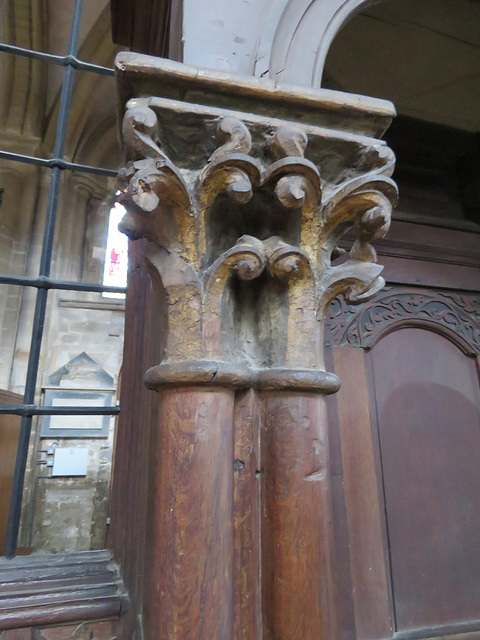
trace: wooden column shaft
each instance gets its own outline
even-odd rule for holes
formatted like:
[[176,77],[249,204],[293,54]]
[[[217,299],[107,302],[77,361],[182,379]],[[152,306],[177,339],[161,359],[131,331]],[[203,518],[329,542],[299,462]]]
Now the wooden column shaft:
[[152,443],[153,458],[150,497],[151,527],[147,535],[147,552],[148,556],[146,582],[146,636],[150,640],[182,640],[202,638],[227,640],[233,637],[232,551],[233,547],[233,521],[232,517],[233,445],[232,431],[235,392],[231,389],[184,386],[165,388],[159,392],[159,417],[157,432]]
[[206,361],[159,365],[147,373],[148,386],[158,385],[158,424],[152,440],[149,508],[151,524],[148,531],[145,615],[147,636],[152,640],[214,638],[221,640],[250,640],[285,637],[306,640],[333,637],[333,590],[325,394],[338,389],[338,379],[328,372],[299,370],[256,370]]
[[238,391],[236,395],[234,430],[234,486],[233,497],[234,519],[234,603],[235,611],[234,640],[256,640],[261,637],[260,528],[260,462],[259,455],[260,415],[257,392],[253,389]]
[[334,638],[333,620],[334,616],[330,508],[327,429],[325,397],[315,393],[284,391],[270,391],[261,393],[262,413],[261,458],[262,488],[262,595],[264,640],[286,638],[308,640]]

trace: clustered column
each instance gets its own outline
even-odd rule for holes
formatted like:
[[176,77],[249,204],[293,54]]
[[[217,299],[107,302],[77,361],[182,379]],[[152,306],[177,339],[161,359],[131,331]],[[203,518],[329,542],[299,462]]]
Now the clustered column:
[[[323,367],[323,315],[331,299],[342,292],[350,302],[363,301],[384,286],[371,241],[386,234],[396,196],[392,153],[376,137],[394,113],[385,102],[326,98],[321,90],[304,98],[297,89],[243,82],[134,54],[120,54],[116,61],[121,92],[126,104],[122,130],[128,161],[120,176],[121,201],[128,210],[120,227],[131,239],[148,238],[146,254],[161,314],[157,325],[164,341],[163,360],[146,372],[145,383],[158,394],[158,421],[152,435],[144,609],[145,633],[149,640],[230,639],[331,640],[336,637],[335,596],[325,395],[337,392],[341,381]],[[354,230],[348,254],[337,246],[347,230]]]

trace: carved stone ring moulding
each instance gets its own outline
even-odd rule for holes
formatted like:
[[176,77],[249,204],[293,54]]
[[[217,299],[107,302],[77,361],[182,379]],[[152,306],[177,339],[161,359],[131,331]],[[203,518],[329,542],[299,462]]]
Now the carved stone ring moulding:
[[[194,75],[188,67],[132,54],[123,54],[116,61],[123,87],[141,83],[140,96],[156,77],[158,88],[169,97],[131,97],[131,88],[126,89],[127,102],[122,131],[128,162],[119,177],[122,204],[128,209],[120,228],[132,239],[146,237],[151,243],[147,253],[167,309],[166,345],[163,363],[198,362],[239,364],[257,372],[267,369],[323,370],[323,329],[326,307],[341,292],[350,303],[362,303],[385,285],[372,243],[387,233],[398,192],[391,176],[395,160],[391,151],[379,140],[363,133],[381,132],[394,114],[388,103],[349,98],[344,93],[322,102],[322,91],[304,98],[294,89],[279,94],[275,87],[213,74]],[[339,264],[334,263],[343,253],[338,246],[345,231],[355,228],[357,239]],[[243,111],[213,107],[211,93],[219,92],[218,104],[229,90],[231,106],[248,108]],[[162,372],[148,372],[147,385],[154,387],[164,377]],[[165,79],[175,83],[176,91],[186,96],[184,100],[173,100]],[[258,373],[246,375],[250,385],[260,384]],[[339,385],[331,381],[325,381],[325,392],[333,392]],[[277,106],[284,118],[271,117]]]

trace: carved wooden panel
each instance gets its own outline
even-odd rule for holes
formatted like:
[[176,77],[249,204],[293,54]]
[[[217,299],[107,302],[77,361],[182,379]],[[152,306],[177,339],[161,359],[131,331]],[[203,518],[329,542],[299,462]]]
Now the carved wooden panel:
[[480,545],[478,535],[480,524],[480,502],[478,488],[480,481],[480,434],[478,374],[475,359],[466,355],[445,336],[418,328],[406,327],[389,334],[376,344],[371,354],[382,471],[395,622],[395,628],[398,634],[409,633],[418,638],[460,633],[467,622],[478,631],[480,625],[478,604],[480,600]]
[[478,639],[480,626],[477,603],[480,584],[477,537],[473,532],[479,526],[477,490],[480,455],[478,432],[478,374],[475,354],[480,353],[480,295],[456,291],[402,287],[388,287],[371,301],[354,306],[337,297],[329,307],[326,340],[334,345],[335,373],[341,377],[342,387],[336,399],[341,448],[348,536],[348,553],[357,639],[390,638],[409,640],[442,637]]
[[403,326],[424,326],[447,334],[467,353],[480,353],[480,295],[455,292],[393,287],[388,287],[371,301],[357,306],[347,304],[342,298],[338,297],[333,301],[329,309],[327,324],[330,330],[329,338],[334,346],[348,346],[370,348],[382,337],[395,328]]

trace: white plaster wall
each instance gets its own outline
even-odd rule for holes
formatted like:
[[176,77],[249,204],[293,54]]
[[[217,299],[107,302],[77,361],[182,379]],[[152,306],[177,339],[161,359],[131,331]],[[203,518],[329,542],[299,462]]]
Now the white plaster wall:
[[320,86],[324,62],[331,42],[346,21],[353,15],[364,8],[380,0],[183,0],[183,62],[188,65],[210,68],[245,75],[254,75],[305,86]]
[[183,62],[190,65],[249,75],[254,75],[256,61],[256,53],[260,39],[266,23],[269,11],[275,0],[183,0],[183,43],[184,47]]

